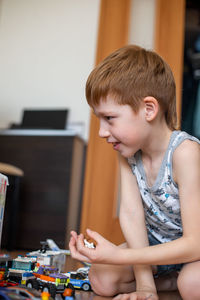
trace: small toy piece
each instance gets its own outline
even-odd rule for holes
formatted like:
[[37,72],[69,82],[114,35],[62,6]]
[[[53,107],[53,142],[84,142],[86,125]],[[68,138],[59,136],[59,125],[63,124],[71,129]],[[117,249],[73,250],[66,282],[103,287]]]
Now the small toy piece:
[[93,242],[89,243],[91,242],[89,242],[85,239],[84,238],[84,243],[87,248],[93,248],[94,250],[95,246]]
[[3,287],[17,286],[18,284],[18,283],[8,280],[10,279],[1,280],[0,278],[0,288]]
[[41,299],[44,300],[49,300],[50,296],[51,295],[47,292],[43,291],[41,294]]
[[46,253],[46,251],[47,251],[49,247],[48,248],[48,243],[45,241],[40,241],[41,248],[40,248],[39,252],[42,253]]
[[73,288],[74,289],[70,288],[66,288],[63,293],[62,296],[65,300],[73,300],[75,296],[75,289]]
[[8,278],[8,271],[12,264],[12,260],[10,256],[6,254],[0,254],[0,281],[5,280]]

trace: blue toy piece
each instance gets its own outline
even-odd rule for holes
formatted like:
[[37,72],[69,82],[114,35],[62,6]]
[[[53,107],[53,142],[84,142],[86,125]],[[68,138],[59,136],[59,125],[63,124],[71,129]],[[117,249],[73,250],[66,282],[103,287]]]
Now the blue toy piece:
[[70,281],[68,282],[73,285],[73,287],[77,289],[81,289],[85,291],[87,291],[91,290],[91,285],[87,275],[83,273],[75,272],[69,272],[68,271],[67,276],[69,276]]

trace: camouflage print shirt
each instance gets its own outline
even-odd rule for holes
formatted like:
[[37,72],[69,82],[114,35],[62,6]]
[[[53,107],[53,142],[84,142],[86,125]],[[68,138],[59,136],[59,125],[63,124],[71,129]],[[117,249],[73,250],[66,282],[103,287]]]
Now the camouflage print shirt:
[[139,151],[132,157],[128,159],[130,165],[133,173],[136,177],[143,203],[146,221],[147,230],[159,241],[162,243],[176,239],[182,235],[182,229],[179,196],[178,185],[174,182],[172,172],[172,158],[175,150],[183,141],[188,139],[196,142],[200,144],[199,140],[183,131],[173,131],[158,174],[155,182],[153,186],[149,188],[147,181],[141,157],[141,152]]

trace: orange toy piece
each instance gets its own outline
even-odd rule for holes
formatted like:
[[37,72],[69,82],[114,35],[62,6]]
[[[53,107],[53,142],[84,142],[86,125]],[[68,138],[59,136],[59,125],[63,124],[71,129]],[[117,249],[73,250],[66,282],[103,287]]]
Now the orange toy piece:
[[41,299],[44,300],[49,300],[50,294],[47,292],[43,291],[41,294]]

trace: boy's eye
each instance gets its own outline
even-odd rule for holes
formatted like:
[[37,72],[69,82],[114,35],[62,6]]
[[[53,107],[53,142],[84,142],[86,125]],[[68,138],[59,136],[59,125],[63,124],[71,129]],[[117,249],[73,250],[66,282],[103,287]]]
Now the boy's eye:
[[114,117],[110,116],[106,116],[105,118],[109,121],[110,120]]

